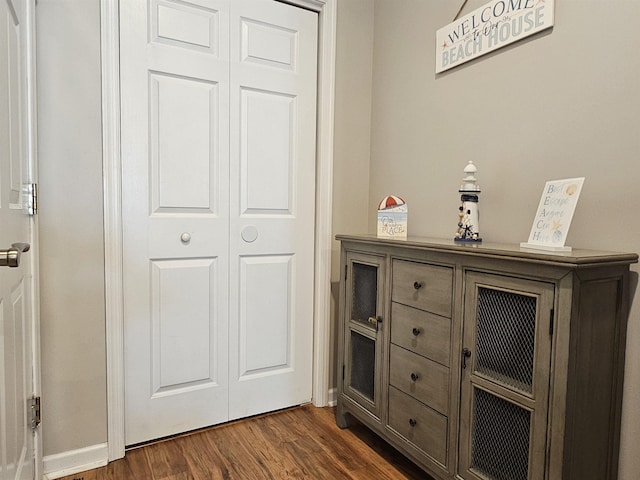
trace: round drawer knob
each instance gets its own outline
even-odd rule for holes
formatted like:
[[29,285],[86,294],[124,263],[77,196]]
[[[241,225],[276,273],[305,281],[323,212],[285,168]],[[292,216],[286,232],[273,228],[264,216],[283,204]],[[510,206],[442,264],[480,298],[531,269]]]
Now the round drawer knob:
[[417,336],[421,333],[421,329],[419,328],[414,327],[412,330],[412,334],[415,336]]
[[419,379],[419,375],[416,373],[411,373],[410,377],[413,382],[415,382]]
[[417,424],[417,420],[416,420],[412,418],[409,419],[409,424],[411,427],[415,427]]
[[424,285],[421,282],[415,281],[413,285],[413,286],[415,290],[419,290]]
[[186,244],[190,242],[191,238],[191,237],[190,233],[186,232],[185,232],[181,234],[180,239],[182,243]]

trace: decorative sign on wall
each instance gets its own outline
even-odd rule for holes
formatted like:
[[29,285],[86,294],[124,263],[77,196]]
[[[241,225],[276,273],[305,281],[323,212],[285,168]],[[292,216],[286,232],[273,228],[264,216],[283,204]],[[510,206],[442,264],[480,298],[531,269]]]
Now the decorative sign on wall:
[[519,244],[521,247],[556,251],[571,252],[571,247],[565,245],[566,238],[584,181],[584,177],[549,181],[545,185],[533,223],[528,242]]
[[436,34],[436,73],[439,73],[539,32],[554,25],[554,0],[495,0],[438,30]]

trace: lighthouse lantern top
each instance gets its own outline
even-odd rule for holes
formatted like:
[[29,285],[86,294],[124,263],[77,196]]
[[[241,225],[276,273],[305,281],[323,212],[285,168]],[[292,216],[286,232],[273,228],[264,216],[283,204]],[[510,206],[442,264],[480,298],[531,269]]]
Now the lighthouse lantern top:
[[475,176],[478,170],[476,166],[472,163],[474,162],[470,160],[464,169],[465,177],[462,179],[464,183],[461,186],[459,192],[480,192],[480,188],[477,184],[477,179]]

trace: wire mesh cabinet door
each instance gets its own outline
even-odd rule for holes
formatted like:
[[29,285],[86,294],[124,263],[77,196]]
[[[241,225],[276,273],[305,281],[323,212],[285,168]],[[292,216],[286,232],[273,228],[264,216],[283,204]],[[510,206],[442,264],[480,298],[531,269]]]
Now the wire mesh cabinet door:
[[385,302],[385,257],[354,252],[347,252],[345,307],[344,318],[346,324],[342,334],[344,335],[343,382],[343,394],[355,403],[370,413],[375,419],[380,419],[382,394],[382,338]]
[[554,289],[553,284],[478,272],[467,272],[465,276],[464,322],[462,359],[459,473],[465,480],[542,480],[545,476],[545,456],[546,448]]

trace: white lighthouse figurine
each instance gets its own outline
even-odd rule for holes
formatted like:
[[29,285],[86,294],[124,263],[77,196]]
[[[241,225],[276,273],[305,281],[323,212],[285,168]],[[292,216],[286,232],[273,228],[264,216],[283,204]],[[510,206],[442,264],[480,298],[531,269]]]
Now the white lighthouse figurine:
[[480,191],[475,175],[477,172],[477,167],[470,161],[464,169],[465,177],[459,191],[461,195],[461,205],[459,209],[458,229],[453,240],[461,242],[480,242],[479,223],[478,198]]

